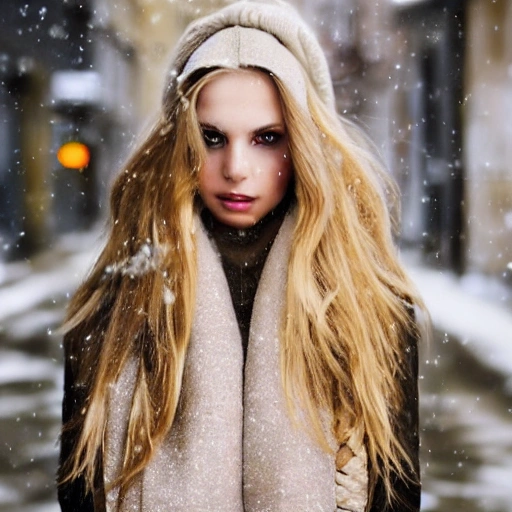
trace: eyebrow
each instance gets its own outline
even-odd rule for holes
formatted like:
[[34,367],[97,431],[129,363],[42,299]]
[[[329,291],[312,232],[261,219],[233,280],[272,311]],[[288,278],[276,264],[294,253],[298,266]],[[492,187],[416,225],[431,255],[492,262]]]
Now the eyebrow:
[[265,125],[253,131],[255,135],[268,131],[277,130],[281,130],[286,131],[286,128],[284,124],[280,123],[270,123],[272,124]]
[[209,129],[217,131],[220,133],[224,134],[224,131],[222,130],[218,127],[212,124],[208,123],[200,122],[200,127],[203,129]]

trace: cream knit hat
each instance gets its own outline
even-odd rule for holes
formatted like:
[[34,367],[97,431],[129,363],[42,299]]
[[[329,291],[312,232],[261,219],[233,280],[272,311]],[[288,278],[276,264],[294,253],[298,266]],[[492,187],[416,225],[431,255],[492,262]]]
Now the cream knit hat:
[[314,34],[291,6],[281,0],[239,0],[226,7],[191,23],[178,42],[175,50],[164,99],[177,94],[180,86],[194,71],[204,68],[217,67],[234,68],[252,66],[265,69],[279,77],[285,85],[302,105],[306,105],[306,94],[304,81],[304,75],[308,76],[318,95],[328,107],[335,108],[334,92],[326,58]]

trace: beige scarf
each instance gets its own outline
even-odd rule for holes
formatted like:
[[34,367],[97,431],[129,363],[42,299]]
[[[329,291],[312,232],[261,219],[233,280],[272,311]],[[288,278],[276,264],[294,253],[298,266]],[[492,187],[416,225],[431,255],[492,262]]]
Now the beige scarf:
[[[284,301],[289,254],[295,222],[293,215],[287,215],[266,261],[254,301],[249,346],[244,372],[241,340],[228,286],[218,254],[199,220],[197,226],[198,276],[196,298],[196,310],[186,362],[177,418],[163,444],[121,503],[115,488],[107,494],[107,512],[219,511],[224,512],[335,511],[340,488],[336,489],[336,474],[334,456],[321,450],[305,431],[292,425],[288,415],[281,383],[278,333]],[[104,456],[104,477],[106,485],[115,479],[121,465],[128,416],[138,364],[133,360],[123,371],[111,395]]]

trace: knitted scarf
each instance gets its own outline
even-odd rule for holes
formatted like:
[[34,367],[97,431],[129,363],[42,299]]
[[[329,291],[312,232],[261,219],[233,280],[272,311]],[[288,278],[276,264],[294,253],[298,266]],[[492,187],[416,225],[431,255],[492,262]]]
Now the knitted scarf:
[[[331,512],[336,509],[335,468],[334,455],[322,451],[304,429],[292,423],[289,417],[282,388],[278,334],[285,297],[288,261],[295,221],[294,214],[285,218],[266,261],[254,301],[247,357],[244,376],[242,347],[239,330],[227,283],[218,254],[198,219],[196,233],[198,273],[195,316],[185,366],[179,406],[175,422],[163,444],[121,502],[115,488],[107,494],[107,512],[217,511],[222,512],[305,511]],[[117,384],[112,388],[104,454],[104,477],[106,486],[115,479],[121,466],[129,412],[138,363],[132,360],[123,370]]]

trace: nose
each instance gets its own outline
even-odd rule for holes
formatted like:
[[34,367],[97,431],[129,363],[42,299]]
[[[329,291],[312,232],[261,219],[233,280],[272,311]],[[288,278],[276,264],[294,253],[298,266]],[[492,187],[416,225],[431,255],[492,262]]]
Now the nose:
[[224,161],[223,170],[223,175],[228,181],[239,182],[247,178],[249,173],[249,157],[248,153],[242,144],[238,144],[234,143],[227,146],[227,149]]

